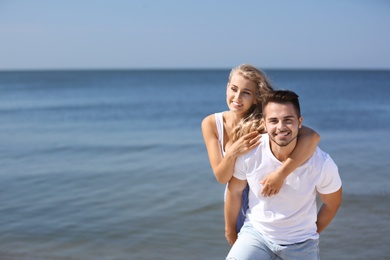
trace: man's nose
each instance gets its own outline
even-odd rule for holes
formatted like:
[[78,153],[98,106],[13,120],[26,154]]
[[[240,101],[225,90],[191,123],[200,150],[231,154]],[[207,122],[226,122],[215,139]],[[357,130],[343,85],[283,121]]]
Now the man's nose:
[[282,121],[277,124],[277,128],[281,130],[285,128],[285,123]]

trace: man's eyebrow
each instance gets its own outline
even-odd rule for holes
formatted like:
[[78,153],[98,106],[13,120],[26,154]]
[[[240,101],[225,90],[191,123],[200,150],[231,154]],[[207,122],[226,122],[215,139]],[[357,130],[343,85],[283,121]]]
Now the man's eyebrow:
[[[294,118],[294,115],[287,115],[289,116],[284,116],[283,119],[287,119]],[[267,118],[267,120],[276,120],[274,119],[278,120],[278,118],[276,117],[269,117],[271,118]]]

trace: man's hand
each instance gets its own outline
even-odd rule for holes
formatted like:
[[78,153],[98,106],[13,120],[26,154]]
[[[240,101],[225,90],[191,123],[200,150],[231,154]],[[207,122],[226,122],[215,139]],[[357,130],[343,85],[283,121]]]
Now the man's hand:
[[278,194],[280,190],[281,189],[285,179],[285,177],[278,172],[276,171],[277,172],[273,172],[268,175],[259,183],[263,185],[261,192],[261,194],[266,197],[267,197]]
[[234,244],[237,239],[237,233],[235,228],[225,228],[225,236],[228,242],[231,246]]

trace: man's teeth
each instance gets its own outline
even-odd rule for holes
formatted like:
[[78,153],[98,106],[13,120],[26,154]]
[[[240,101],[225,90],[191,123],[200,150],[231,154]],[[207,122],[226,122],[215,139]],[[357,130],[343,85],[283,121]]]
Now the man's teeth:
[[282,136],[286,136],[290,133],[288,132],[284,132],[282,133],[278,133],[276,134]]

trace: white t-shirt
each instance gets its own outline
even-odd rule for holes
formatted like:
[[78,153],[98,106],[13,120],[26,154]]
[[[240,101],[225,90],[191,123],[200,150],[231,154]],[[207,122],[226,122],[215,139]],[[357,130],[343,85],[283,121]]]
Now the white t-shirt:
[[337,166],[328,154],[317,148],[312,157],[301,166],[288,175],[279,193],[270,197],[265,197],[260,193],[263,186],[259,183],[265,176],[279,168],[282,164],[271,152],[268,134],[263,134],[261,140],[261,144],[256,148],[244,155],[237,158],[235,168],[234,177],[241,180],[247,180],[250,187],[249,198],[249,206],[246,219],[260,232],[270,240],[278,244],[290,244],[302,242],[308,239],[316,239],[319,237],[316,224],[317,216],[316,193],[329,194],[335,192],[340,189],[342,183],[339,175]]

